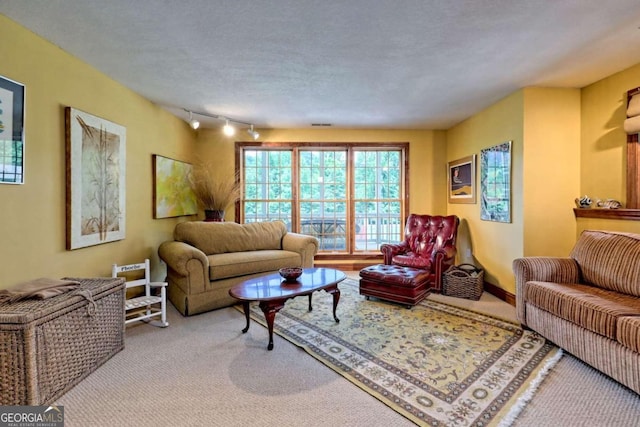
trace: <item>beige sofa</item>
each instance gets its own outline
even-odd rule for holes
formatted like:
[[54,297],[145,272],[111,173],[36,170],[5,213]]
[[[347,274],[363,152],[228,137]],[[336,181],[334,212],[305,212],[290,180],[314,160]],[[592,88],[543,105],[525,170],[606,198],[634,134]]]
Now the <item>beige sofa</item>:
[[234,304],[238,301],[228,295],[228,291],[234,285],[253,276],[277,271],[279,268],[296,266],[313,267],[314,257],[318,249],[318,241],[315,237],[287,232],[286,226],[281,221],[240,224],[232,222],[206,222],[195,221],[179,223],[174,229],[174,241],[163,242],[158,249],[159,256],[167,265],[168,298],[183,315],[191,315]]
[[575,356],[640,394],[640,235],[636,234],[602,231],[583,231],[568,258],[539,257],[527,257],[514,260],[513,267],[516,279],[516,306],[518,318],[522,324],[534,330]]

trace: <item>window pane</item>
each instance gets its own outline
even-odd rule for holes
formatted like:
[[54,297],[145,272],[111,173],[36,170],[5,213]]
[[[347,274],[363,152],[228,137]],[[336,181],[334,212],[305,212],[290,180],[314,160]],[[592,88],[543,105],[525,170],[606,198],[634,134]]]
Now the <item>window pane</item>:
[[292,210],[292,195],[291,164],[292,150],[244,150],[243,163],[244,186],[243,193],[243,216],[245,222],[251,222],[277,220],[282,220],[286,223],[289,230],[291,230]]
[[354,151],[355,175],[355,199],[354,210],[356,221],[356,227],[360,230],[356,233],[355,250],[368,251],[378,250],[381,244],[399,241],[402,230],[401,177],[401,150],[384,150],[376,151]]
[[347,222],[347,211],[346,150],[300,150],[300,184],[299,188],[300,208],[300,223],[301,233],[312,235],[318,238],[321,251],[348,251],[348,230],[352,228]]

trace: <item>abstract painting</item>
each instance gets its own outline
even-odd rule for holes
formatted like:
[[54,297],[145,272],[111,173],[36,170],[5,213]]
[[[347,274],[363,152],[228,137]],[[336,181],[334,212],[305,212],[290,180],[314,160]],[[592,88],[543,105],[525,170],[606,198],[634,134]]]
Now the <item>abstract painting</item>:
[[511,217],[511,141],[508,141],[486,149],[481,149],[481,219],[483,220],[510,223]]
[[196,215],[198,207],[196,200],[190,181],[190,176],[192,172],[192,164],[153,154],[153,159],[154,193],[154,218],[166,218],[189,215]]
[[67,237],[66,245],[69,250],[125,239],[126,181],[126,129],[122,126],[73,108],[67,107],[65,111],[66,131],[66,191]]

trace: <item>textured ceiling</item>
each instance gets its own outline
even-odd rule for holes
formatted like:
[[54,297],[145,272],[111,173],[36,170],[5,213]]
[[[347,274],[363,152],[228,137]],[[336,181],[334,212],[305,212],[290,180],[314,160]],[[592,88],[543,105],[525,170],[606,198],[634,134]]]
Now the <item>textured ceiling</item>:
[[[447,129],[518,89],[526,86],[581,87],[640,62],[640,0],[383,0],[28,0],[0,0],[0,12],[152,101],[168,108],[182,119],[188,117],[182,108],[225,116],[261,127],[307,127],[314,123],[329,123],[336,127]],[[219,126],[221,122],[210,119],[207,124]]]

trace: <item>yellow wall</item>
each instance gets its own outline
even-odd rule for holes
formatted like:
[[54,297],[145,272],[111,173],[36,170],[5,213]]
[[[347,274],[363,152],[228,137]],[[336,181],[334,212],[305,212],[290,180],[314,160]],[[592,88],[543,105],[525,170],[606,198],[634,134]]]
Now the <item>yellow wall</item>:
[[[471,155],[476,153],[476,178],[477,204],[448,204],[448,213],[456,215],[464,222],[463,232],[459,237],[462,242],[469,238],[475,264],[485,269],[485,281],[495,284],[513,293],[511,265],[513,258],[523,255],[522,181],[523,123],[524,97],[523,91],[518,91],[450,129],[446,132],[447,146],[447,161],[451,161]],[[489,222],[480,220],[480,150],[506,141],[512,141],[512,223]],[[459,258],[468,258],[467,253],[460,253]],[[467,251],[463,246],[462,251]]]
[[[189,218],[153,220],[152,215],[152,153],[183,160],[192,160],[195,137],[186,123],[12,21],[0,14],[0,75],[24,84],[26,89],[25,158],[25,185],[0,185],[0,242],[0,257],[2,269],[1,289],[36,277],[90,276],[110,276],[110,264],[137,262],[147,257],[151,258],[154,280],[164,278],[164,269],[157,256],[158,244],[171,238],[175,223]],[[127,189],[126,220],[126,236],[125,240],[69,251],[65,250],[65,144],[64,109],[68,105],[126,127]]]
[[525,88],[524,93],[524,118],[523,183],[522,194],[524,227],[523,256],[568,256],[575,242],[575,218],[573,212],[575,205],[574,200],[580,192],[580,89]]
[[[445,136],[443,131],[418,130],[368,130],[346,129],[259,129],[261,142],[371,142],[375,143],[394,142],[409,142],[410,196],[410,212],[446,214],[446,153]],[[235,149],[234,141],[239,137],[231,138],[223,136],[219,128],[199,131],[197,146],[197,157],[205,161],[212,161],[229,171],[230,176],[234,173]],[[226,211],[226,220],[233,220],[233,210]]]
[[[582,90],[581,158],[580,195],[588,194],[593,200],[611,198],[626,203],[626,135],[622,127],[626,116],[626,92],[640,86],[640,63],[632,67],[610,76],[587,87]],[[586,229],[602,229],[640,233],[640,221],[628,221],[597,219],[578,219],[577,234]]]

